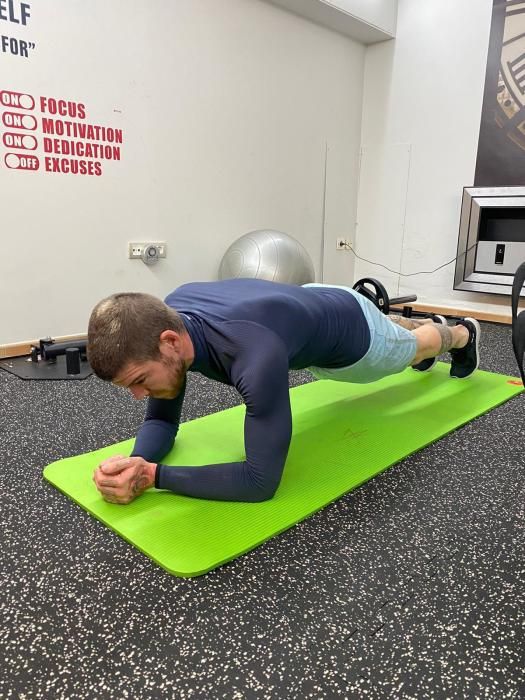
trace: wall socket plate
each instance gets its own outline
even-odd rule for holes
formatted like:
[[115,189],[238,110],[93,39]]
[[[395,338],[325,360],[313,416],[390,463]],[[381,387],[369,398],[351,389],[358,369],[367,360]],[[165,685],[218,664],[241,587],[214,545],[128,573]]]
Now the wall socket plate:
[[167,249],[166,242],[152,241],[144,241],[140,242],[128,242],[128,259],[141,259],[144,249],[149,245],[153,245],[157,247],[159,251],[158,258],[165,258]]
[[336,249],[339,250],[347,251],[351,249],[351,242],[349,239],[342,237],[337,237],[336,240]]

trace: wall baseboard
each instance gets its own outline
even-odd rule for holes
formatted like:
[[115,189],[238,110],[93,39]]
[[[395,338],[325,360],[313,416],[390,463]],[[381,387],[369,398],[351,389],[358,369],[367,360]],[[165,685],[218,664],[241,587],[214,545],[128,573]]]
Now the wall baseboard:
[[446,316],[457,316],[474,318],[478,320],[511,325],[512,321],[512,317],[510,309],[507,314],[501,313],[489,312],[473,309],[461,309],[430,304],[418,303],[414,303],[409,305],[416,311],[427,312],[439,314]]
[[[13,357],[18,357],[28,355],[31,353],[31,347],[40,345],[38,340],[34,340],[32,341],[26,341],[10,344],[0,345],[0,359],[5,359]],[[55,342],[65,342],[77,340],[81,340],[86,338],[86,334],[75,334],[77,335],[59,336],[54,338]]]

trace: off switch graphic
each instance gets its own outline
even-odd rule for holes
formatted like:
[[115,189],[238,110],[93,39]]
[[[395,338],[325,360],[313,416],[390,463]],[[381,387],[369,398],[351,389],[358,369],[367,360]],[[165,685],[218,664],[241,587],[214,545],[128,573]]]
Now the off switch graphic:
[[495,261],[494,261],[496,265],[502,265],[504,261],[505,248],[505,244],[496,244]]

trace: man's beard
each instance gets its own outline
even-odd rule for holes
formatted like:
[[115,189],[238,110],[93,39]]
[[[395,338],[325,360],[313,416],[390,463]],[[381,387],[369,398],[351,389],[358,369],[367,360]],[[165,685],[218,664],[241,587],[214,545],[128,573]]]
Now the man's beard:
[[162,358],[162,362],[168,370],[169,386],[164,390],[155,393],[154,398],[171,399],[175,398],[180,392],[184,385],[187,371],[183,359],[177,356],[177,357]]

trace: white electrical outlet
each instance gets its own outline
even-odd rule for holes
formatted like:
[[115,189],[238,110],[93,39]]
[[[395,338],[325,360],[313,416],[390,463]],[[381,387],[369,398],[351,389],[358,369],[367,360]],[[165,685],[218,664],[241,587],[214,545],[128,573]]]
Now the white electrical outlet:
[[141,259],[144,250],[148,245],[152,245],[156,246],[159,252],[158,257],[162,258],[166,257],[166,242],[150,241],[145,241],[141,242],[128,242],[128,259]]
[[337,250],[350,250],[352,246],[350,240],[346,238],[342,237],[337,237],[336,240],[336,246]]

